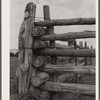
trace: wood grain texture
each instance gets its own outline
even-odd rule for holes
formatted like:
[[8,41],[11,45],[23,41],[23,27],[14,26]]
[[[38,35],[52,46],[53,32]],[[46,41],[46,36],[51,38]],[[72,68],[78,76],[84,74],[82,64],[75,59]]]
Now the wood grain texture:
[[32,32],[32,33],[34,37],[39,36],[45,35],[47,30],[48,29],[38,26],[34,26]]
[[66,92],[77,93],[90,95],[94,95],[95,93],[95,86],[93,85],[89,85],[79,84],[75,84],[71,83],[73,84],[69,83],[71,84],[67,83],[63,83],[51,82],[44,82],[46,83],[42,85],[41,88],[41,89],[49,91],[62,92]]
[[76,57],[95,57],[95,50],[93,49],[43,49],[45,50],[40,50],[36,51],[37,56],[38,55],[42,55],[55,56],[63,56]]
[[70,25],[93,25],[97,22],[95,22],[95,18],[75,18],[71,19],[61,19],[49,20],[47,21],[35,22],[35,26],[57,26]]
[[80,32],[72,32],[61,34],[45,35],[38,38],[39,39],[43,41],[50,41],[53,40],[51,41],[55,40],[66,41],[73,39],[77,39],[86,38],[95,38],[95,31],[84,31]]
[[[44,15],[44,21],[49,21],[50,19],[50,13],[49,6],[48,5],[44,5],[43,7]],[[47,34],[52,35],[54,34],[54,27],[52,26],[48,27],[47,28]],[[56,56],[51,56],[51,64],[56,64],[57,62]],[[55,41],[53,40],[54,41],[50,41],[50,46],[51,48],[55,48]]]
[[39,72],[41,73],[37,73],[34,77],[34,74],[31,78],[31,82],[34,87],[38,87],[45,82],[49,80],[49,74],[44,72]]
[[78,66],[66,64],[64,65],[53,65],[47,64],[42,68],[40,69],[46,72],[53,73],[60,73],[58,72],[62,73],[60,72],[65,73],[63,72],[69,73],[67,72],[71,73],[74,73],[87,74],[85,73],[90,74],[95,74],[95,66],[84,66],[78,65]]
[[32,48],[33,43],[33,39],[32,30],[34,26],[35,15],[36,5],[33,3],[31,2],[26,5],[24,20],[21,26],[20,32],[19,35],[19,47],[24,48],[22,49],[19,48],[19,68],[18,73],[19,89],[19,97],[21,97],[23,95],[28,93],[29,91],[29,87],[31,74],[35,74],[35,71],[33,67],[32,69],[32,61],[33,57],[34,53],[33,55],[33,50],[31,49],[24,49],[27,48]]
[[37,68],[42,67],[45,65],[46,61],[46,57],[44,56],[35,56],[33,60],[33,66]]

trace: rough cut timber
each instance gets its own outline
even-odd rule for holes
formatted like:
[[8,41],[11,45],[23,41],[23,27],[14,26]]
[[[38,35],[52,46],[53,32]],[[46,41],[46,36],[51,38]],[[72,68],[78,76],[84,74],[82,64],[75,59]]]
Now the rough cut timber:
[[34,56],[33,65],[34,67],[38,68],[39,67],[43,67],[41,66],[45,65],[46,61],[46,57],[44,56],[36,56],[35,58]]
[[63,56],[76,57],[95,57],[95,50],[93,49],[43,49],[45,50],[41,50],[35,51],[35,54],[39,55],[43,55],[54,56]]
[[66,64],[64,65],[53,65],[47,64],[42,68],[41,69],[41,70],[46,72],[53,73],[60,73],[58,72],[66,73],[64,72],[69,73],[74,73],[87,74],[85,73],[90,74],[95,74],[95,66],[78,66]]
[[95,23],[95,18],[75,18],[71,19],[58,19],[46,21],[42,22],[44,21],[36,22],[35,21],[35,26],[44,26],[42,27],[47,26],[57,26],[70,25],[94,25]]
[[43,41],[49,41],[54,40],[67,41],[71,39],[75,39],[88,38],[95,38],[95,31],[84,31],[80,32],[72,32],[61,34],[45,35],[38,38],[39,39]]
[[31,82],[34,87],[38,87],[49,79],[49,74],[44,72],[41,72],[39,73],[34,76],[34,74],[31,78]]
[[[85,57],[85,64],[86,66],[88,62],[87,61],[87,57]],[[85,42],[85,48],[87,48],[87,42]]]
[[[49,21],[50,19],[50,13],[49,6],[48,5],[44,5],[43,7],[44,15],[44,21]],[[53,26],[49,26],[48,28],[47,26],[47,34],[52,35],[54,35],[54,27]],[[57,62],[56,56],[51,56],[51,64],[56,64]],[[51,39],[50,43],[50,47],[53,48],[55,48],[55,41],[54,40],[52,41]]]
[[41,87],[41,89],[49,91],[58,92],[67,92],[76,93],[77,95],[77,93],[90,95],[94,95],[95,93],[95,86],[93,85],[87,85],[81,84],[77,84],[69,83],[71,84],[67,83],[63,83],[53,82],[45,82]]
[[34,3],[30,2],[31,3],[28,3],[25,10],[25,14],[23,23],[22,23],[19,35],[19,46],[20,48],[21,46],[21,50],[19,47],[19,58],[18,57],[19,68],[18,66],[19,70],[17,70],[18,75],[19,87],[19,97],[21,97],[23,95],[28,93],[29,91],[29,86],[30,82],[31,72],[34,74],[35,74],[35,70],[32,67],[33,51],[32,49],[26,49],[28,48],[32,48],[33,43],[33,39],[32,30],[34,26],[35,14],[36,9],[36,5]]
[[33,32],[33,36],[41,36],[45,34],[46,34],[46,28],[41,27],[39,26],[35,26],[34,28],[33,26],[32,34]]
[[43,41],[39,40],[36,39],[33,44],[33,48],[36,49],[37,49],[50,48],[50,43],[48,42]]

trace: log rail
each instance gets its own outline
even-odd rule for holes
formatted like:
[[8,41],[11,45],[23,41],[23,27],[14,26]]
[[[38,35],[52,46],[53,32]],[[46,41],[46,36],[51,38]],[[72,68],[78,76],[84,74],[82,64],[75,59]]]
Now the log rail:
[[76,57],[95,57],[95,50],[93,49],[45,49],[43,50],[39,50],[35,52],[37,55],[42,55],[55,56],[63,56]]
[[55,26],[68,25],[94,25],[95,23],[95,18],[74,18],[72,19],[58,19],[46,21],[35,22],[35,26],[43,26],[41,27],[50,26]]
[[95,31],[84,31],[82,32],[72,32],[60,34],[46,35],[40,36],[42,37],[37,37],[37,39],[44,41],[58,40],[63,41],[67,41],[72,39],[76,39],[87,38],[95,38]]
[[[17,71],[16,71],[19,83],[19,98],[23,95],[27,93],[26,97],[28,97],[28,93],[32,93],[30,94],[35,98],[39,98],[37,97],[36,96],[40,93],[39,97],[41,99],[38,100],[51,100],[46,98],[47,96],[48,95],[50,95],[50,91],[57,92],[70,92],[79,94],[94,95],[95,95],[95,85],[76,84],[70,83],[64,83],[56,82],[53,79],[54,82],[50,82],[50,75],[58,74],[59,72],[62,73],[87,74],[91,74],[95,75],[95,65],[91,66],[71,65],[64,64],[66,65],[59,65],[58,66],[56,57],[59,56],[78,57],[95,57],[95,49],[82,49],[84,48],[79,49],[75,49],[71,46],[72,47],[68,47],[63,45],[59,45],[54,41],[57,40],[64,41],[68,41],[76,39],[87,38],[95,38],[95,31],[90,31],[86,30],[81,32],[72,32],[61,34],[56,34],[55,35],[53,26],[60,26],[67,25],[65,26],[72,25],[95,25],[95,18],[82,18],[64,19],[60,19],[50,20],[49,6],[45,5],[44,8],[44,21],[36,22],[35,23],[35,19],[36,5],[31,2],[27,4],[25,11],[24,22],[23,20],[19,34],[19,57],[18,61],[19,65]],[[51,64],[47,64],[46,62],[46,58],[47,56],[51,56]],[[46,91],[48,94],[44,96],[43,93]],[[41,97],[42,95],[45,97]],[[34,92],[39,91],[36,93]],[[21,100],[23,100],[24,99],[19,99]],[[51,42],[46,42],[49,41]]]
[[41,89],[48,91],[62,92],[69,92],[83,94],[94,95],[95,91],[95,86],[93,85],[87,85],[81,84],[77,84],[69,83],[71,84],[67,83],[63,83],[51,82],[45,82],[44,85],[41,86]]
[[58,72],[62,73],[66,73],[64,72],[69,73],[74,73],[87,74],[95,74],[95,66],[87,66],[77,65],[79,66],[64,64],[66,65],[53,65],[47,64],[42,68],[40,68],[41,70],[49,73],[60,73]]

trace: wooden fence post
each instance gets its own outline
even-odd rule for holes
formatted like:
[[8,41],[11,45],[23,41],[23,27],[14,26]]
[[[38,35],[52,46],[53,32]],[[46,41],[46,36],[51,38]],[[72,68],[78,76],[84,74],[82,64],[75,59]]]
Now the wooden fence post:
[[[90,66],[92,64],[92,60],[90,56]],[[90,49],[93,49],[93,47],[92,45]]]
[[[75,40],[74,44],[74,48],[77,49],[77,42]],[[75,57],[75,62],[77,66],[77,57]]]
[[34,27],[35,15],[36,9],[36,5],[33,3],[31,2],[27,4],[26,7],[25,11],[24,20],[21,26],[19,34],[19,56],[18,60],[19,66],[17,71],[19,84],[19,96],[20,98],[24,96],[23,95],[26,97],[28,97],[27,93],[28,94],[29,93],[30,83],[31,74],[35,74],[35,70],[32,66],[33,57],[34,57],[33,51],[32,48],[33,43],[32,28]]
[[[48,21],[51,20],[50,17],[50,12],[49,7],[50,6],[47,5],[43,6],[44,16],[44,21]],[[47,28],[47,33],[51,35],[55,34],[54,33],[54,27],[52,26],[48,27]],[[53,56],[51,56],[51,64],[56,64],[57,62],[57,57]],[[50,46],[51,48],[55,48],[55,41],[50,41]]]
[[[87,57],[85,57],[85,65],[87,65]],[[87,42],[85,42],[85,48],[87,48]]]
[[[76,83],[80,84],[79,83],[79,76],[81,75],[77,74],[76,75]],[[77,49],[77,42],[75,40],[74,44],[74,48]],[[75,57],[75,62],[77,66],[77,57]],[[80,95],[79,93],[77,99],[80,100]]]

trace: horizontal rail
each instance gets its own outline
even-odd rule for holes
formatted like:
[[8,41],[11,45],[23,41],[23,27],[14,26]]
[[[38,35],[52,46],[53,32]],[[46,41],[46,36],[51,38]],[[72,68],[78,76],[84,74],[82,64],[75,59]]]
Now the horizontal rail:
[[35,54],[39,55],[43,55],[54,56],[63,56],[76,57],[95,57],[95,50],[93,49],[46,49],[42,50],[39,50],[35,51]]
[[[42,49],[47,48],[51,48],[50,43],[45,41],[37,40],[35,40],[33,44],[33,48],[36,49]],[[62,44],[55,43],[55,48],[60,49],[71,49],[75,47],[64,45],[60,45]]]
[[56,73],[63,72],[61,73],[65,72],[76,73],[84,74],[86,73],[89,74],[95,74],[95,66],[81,66],[83,65],[78,66],[65,64],[66,65],[53,65],[47,64],[42,68],[41,69],[41,70],[47,72],[52,73]]
[[50,91],[59,92],[69,92],[82,94],[93,95],[95,94],[95,86],[93,85],[87,85],[81,84],[77,84],[69,83],[71,84],[67,83],[63,83],[51,82],[46,82],[41,86],[42,90]]
[[95,38],[95,31],[84,31],[80,32],[72,32],[61,34],[47,35],[46,35],[36,38],[41,40],[44,41],[49,41],[54,40],[67,41],[71,39],[75,39],[86,38]]
[[34,26],[44,26],[42,27],[49,26],[55,26],[68,25],[94,25],[95,23],[95,18],[75,18],[71,19],[58,19],[47,21],[42,21],[33,23],[36,25]]

